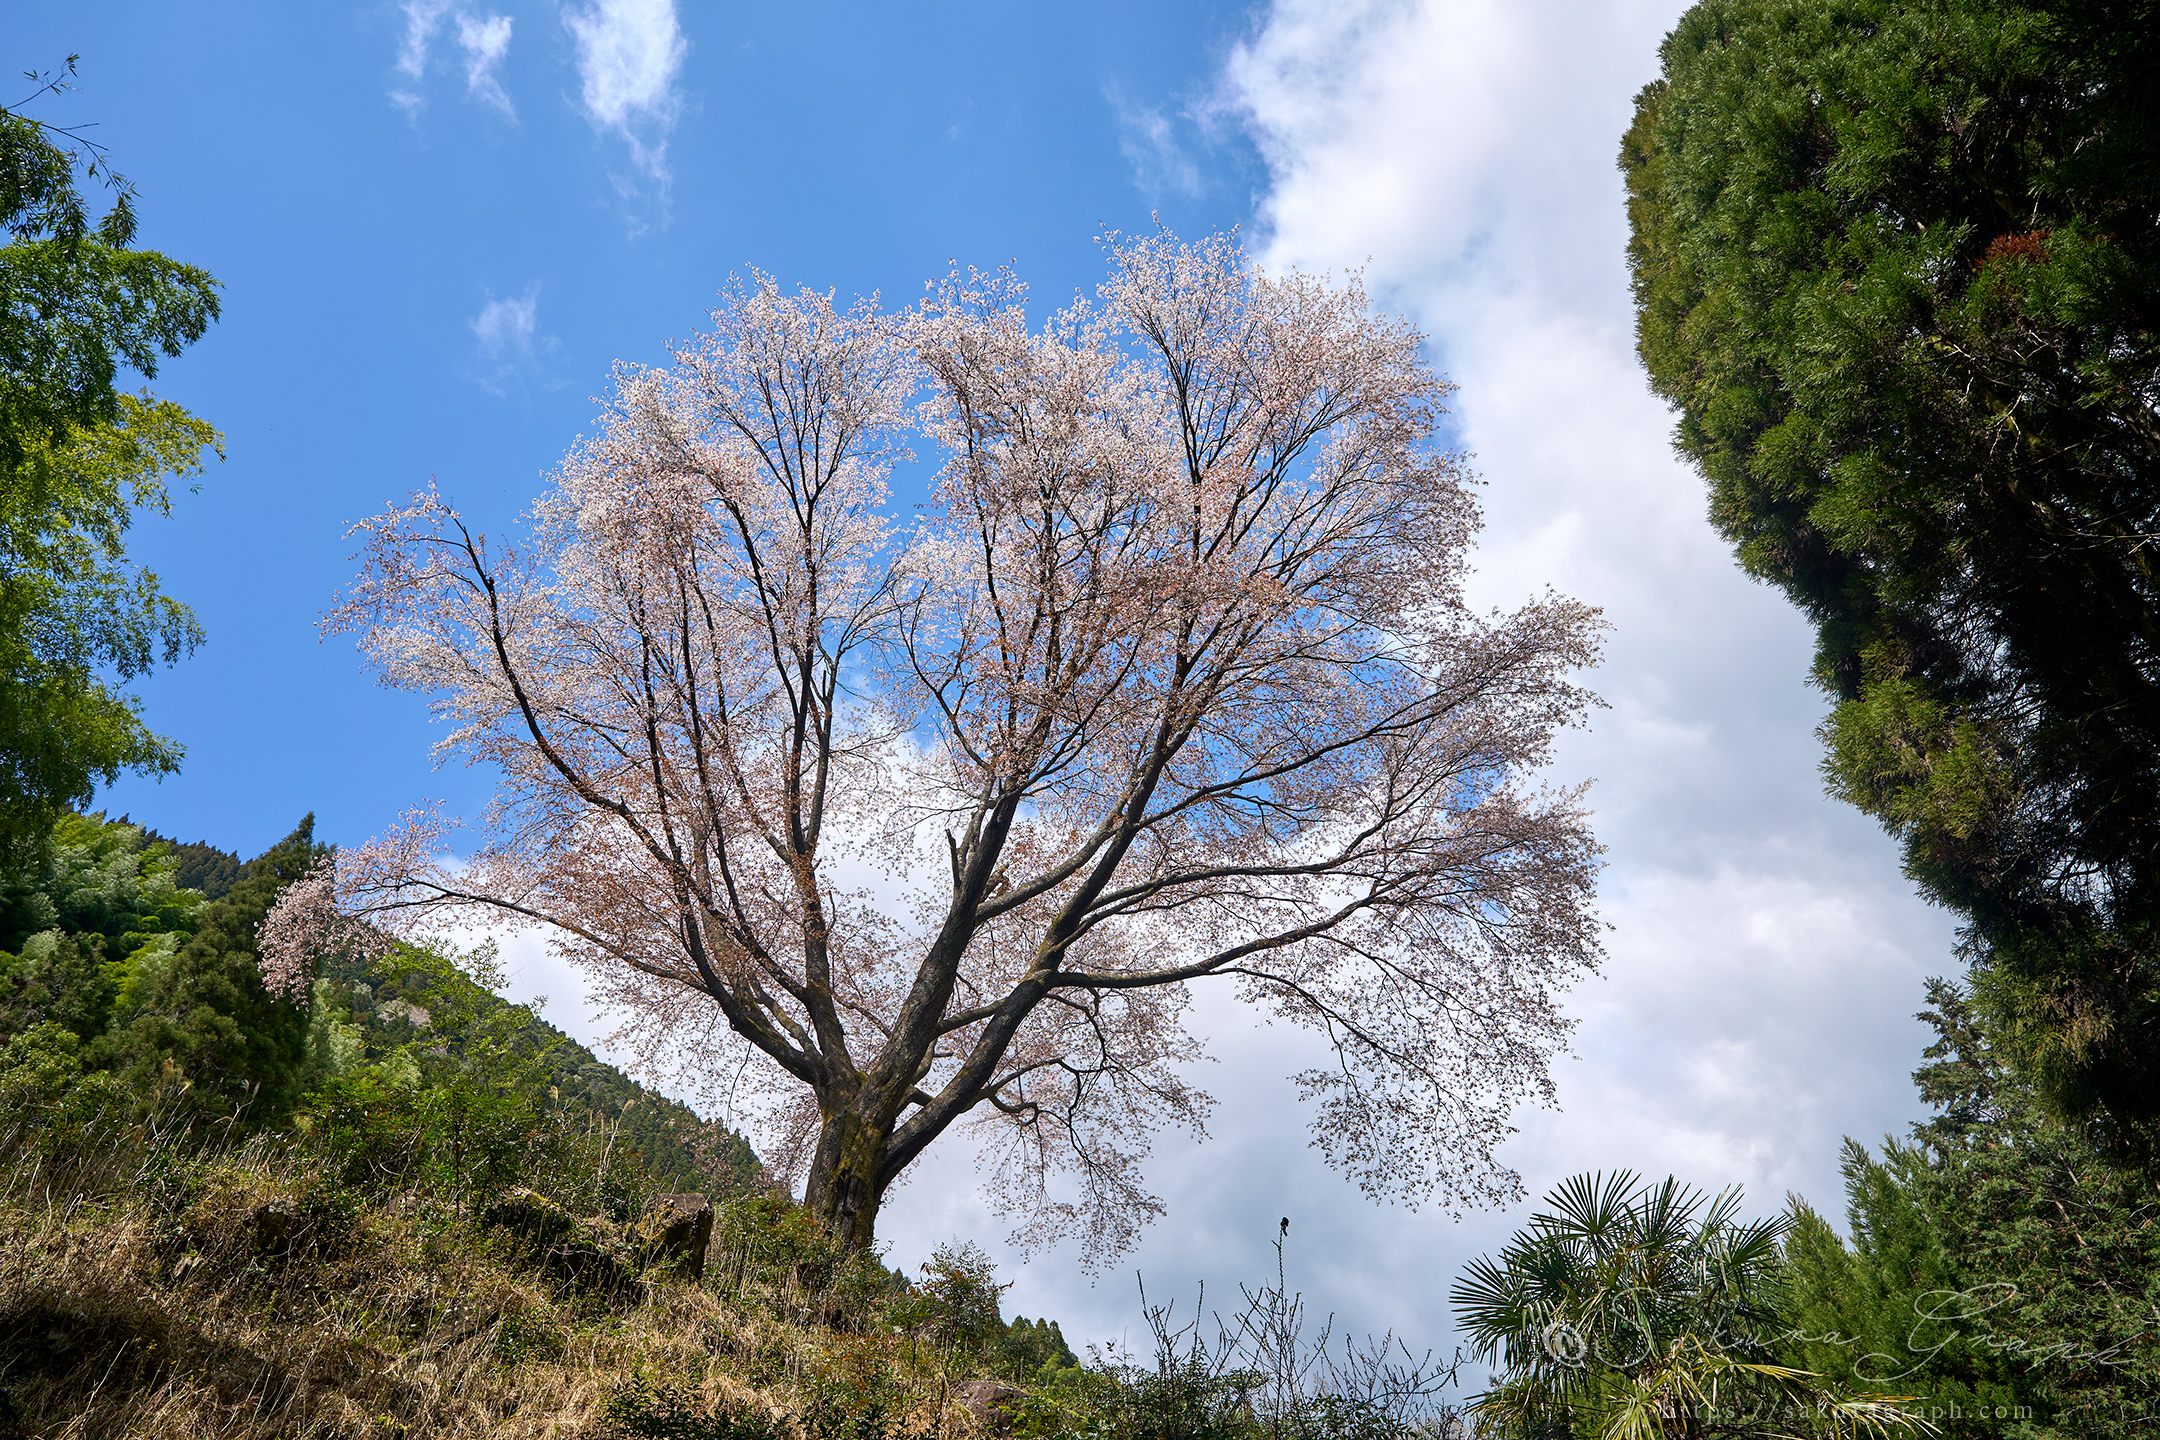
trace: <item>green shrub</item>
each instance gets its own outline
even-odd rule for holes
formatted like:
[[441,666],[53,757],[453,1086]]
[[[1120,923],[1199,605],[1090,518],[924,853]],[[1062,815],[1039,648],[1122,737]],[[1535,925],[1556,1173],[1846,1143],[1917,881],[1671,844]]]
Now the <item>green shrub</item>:
[[615,1392],[607,1400],[596,1440],[784,1440],[784,1432],[761,1413],[726,1406],[705,1407],[691,1389],[676,1383],[655,1384],[641,1372]]
[[363,1220],[366,1208],[364,1196],[326,1177],[313,1176],[289,1202],[291,1229],[289,1235],[275,1247],[282,1258],[303,1257],[330,1262],[348,1257],[359,1249],[364,1233]]
[[1278,1413],[1267,1417],[1266,1433],[1275,1440],[1405,1440],[1411,1429],[1367,1401],[1338,1395],[1302,1397]]
[[457,1077],[436,1085],[420,1085],[418,1068],[394,1055],[390,1060],[329,1078],[307,1097],[305,1114],[308,1138],[343,1182],[375,1195],[411,1189],[437,1190],[463,1205],[480,1205],[516,1187],[529,1188],[581,1213],[601,1213],[621,1223],[641,1213],[655,1187],[632,1155],[614,1156],[604,1138],[575,1132],[526,1096]]
[[79,1040],[75,1033],[55,1021],[33,1024],[0,1046],[0,1109],[12,1116],[26,1119],[47,1109],[79,1081],[82,1076]]
[[29,1152],[54,1163],[79,1164],[109,1150],[116,1133],[137,1115],[137,1096],[106,1072],[83,1073],[80,1043],[75,1034],[54,1021],[33,1025],[0,1046],[0,1113],[13,1122],[11,1134],[0,1137],[12,1149]]
[[335,1166],[343,1181],[375,1193],[384,1193],[415,1181],[432,1150],[433,1128],[426,1095],[394,1070],[380,1066],[333,1078],[306,1098],[307,1134]]
[[505,1312],[498,1321],[492,1347],[494,1357],[503,1364],[515,1364],[556,1358],[563,1353],[567,1341],[563,1331],[546,1312],[535,1309],[517,1308]]
[[1119,1378],[1108,1366],[1083,1366],[1076,1364],[1071,1367],[1038,1371],[1014,1408],[1012,1432],[1016,1440],[1077,1440],[1081,1437],[1106,1437],[1116,1434],[1115,1423],[1125,1411]]
[[713,1269],[726,1265],[725,1275],[715,1275],[728,1286],[738,1288],[754,1284],[778,1288],[787,1284],[822,1286],[841,1257],[839,1248],[785,1192],[776,1189],[733,1197],[718,1209],[711,1245]]
[[1128,1440],[1251,1440],[1261,1432],[1253,1414],[1252,1393],[1262,1382],[1257,1374],[1239,1370],[1222,1371],[1210,1363],[1203,1349],[1196,1344],[1182,1360],[1153,1372],[1128,1371],[1116,1396],[1115,1430]]
[[797,1418],[804,1440],[896,1440],[908,1432],[893,1411],[881,1406],[861,1408],[847,1399],[821,1396]]
[[923,1280],[892,1301],[888,1311],[893,1324],[912,1332],[954,1356],[978,1357],[1001,1354],[1008,1334],[999,1312],[1000,1295],[1010,1286],[997,1283],[994,1262],[976,1245],[972,1243],[939,1246],[921,1267]]

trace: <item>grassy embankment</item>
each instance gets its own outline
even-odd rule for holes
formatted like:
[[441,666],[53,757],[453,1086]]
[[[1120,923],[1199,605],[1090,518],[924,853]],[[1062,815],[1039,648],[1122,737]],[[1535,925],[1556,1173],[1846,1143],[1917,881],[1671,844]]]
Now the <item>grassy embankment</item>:
[[994,1288],[988,1296],[993,1333],[970,1333],[969,1297],[936,1283],[904,1290],[875,1262],[839,1263],[781,1196],[741,1195],[720,1205],[705,1278],[694,1280],[641,1244],[637,1223],[573,1214],[523,1189],[478,1205],[433,1186],[371,1196],[340,1182],[301,1136],[257,1136],[233,1147],[161,1135],[154,1118],[18,1130],[8,1138],[0,1199],[0,1342],[5,1430],[36,1436],[537,1436],[603,1434],[873,1436],[887,1431],[950,1435],[968,1427],[960,1389],[980,1377],[1029,1378],[1055,1358],[996,1320]]

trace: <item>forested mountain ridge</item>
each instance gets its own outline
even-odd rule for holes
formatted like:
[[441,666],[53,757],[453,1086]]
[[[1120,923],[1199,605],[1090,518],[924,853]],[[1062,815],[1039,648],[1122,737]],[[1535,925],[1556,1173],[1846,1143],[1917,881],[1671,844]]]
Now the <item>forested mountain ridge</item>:
[[412,966],[383,971],[343,958],[327,963],[318,976],[318,991],[325,981],[344,1022],[359,1028],[368,1055],[423,1039],[433,1030],[446,985],[456,987],[455,1004],[469,1009],[465,1024],[486,1033],[500,1031],[507,1046],[529,1068],[531,1092],[547,1095],[556,1111],[579,1116],[591,1131],[608,1133],[616,1144],[632,1149],[659,1184],[672,1190],[735,1193],[760,1185],[763,1170],[752,1148],[740,1134],[704,1121],[688,1106],[634,1080],[523,1005],[513,1005],[467,978],[450,979],[439,968]]
[[[206,841],[180,842],[150,829],[145,829],[142,838],[145,846],[164,845],[168,850],[174,881],[180,886],[201,891],[207,900],[220,899],[239,879],[243,866],[242,860],[236,853],[218,848]],[[123,815],[120,823],[128,823],[130,817]]]

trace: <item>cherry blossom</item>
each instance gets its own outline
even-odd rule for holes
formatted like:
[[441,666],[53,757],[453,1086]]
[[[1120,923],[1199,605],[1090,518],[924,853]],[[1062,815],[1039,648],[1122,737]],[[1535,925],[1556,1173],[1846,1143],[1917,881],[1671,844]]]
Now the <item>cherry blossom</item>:
[[[328,624],[353,633],[383,681],[424,694],[445,727],[442,757],[492,766],[502,780],[472,853],[450,861],[443,820],[427,811],[340,860],[264,932],[267,973],[289,977],[347,921],[415,937],[504,922],[536,925],[626,1018],[626,1036],[763,1105],[775,1159],[797,1159],[808,1205],[848,1243],[867,1245],[882,1197],[925,1149],[961,1121],[978,1128],[992,1190],[1033,1240],[1076,1234],[1094,1261],[1122,1252],[1159,1207],[1140,1171],[1163,1124],[1202,1131],[1209,1103],[1188,1065],[1205,1047],[1184,1025],[1193,986],[1225,984],[1273,1017],[1320,1031],[1331,1063],[1301,1076],[1318,1148],[1376,1196],[1461,1206],[1521,1194],[1495,1152],[1518,1105],[1551,1100],[1548,1061],[1566,1042],[1561,992],[1599,961],[1595,845],[1581,791],[1541,785],[1554,736],[1595,702],[1574,677],[1595,662],[1602,621],[1586,605],[1548,594],[1510,613],[1472,614],[1462,593],[1478,518],[1471,474],[1437,439],[1450,387],[1425,365],[1415,331],[1373,311],[1357,280],[1261,273],[1226,236],[1108,238],[1110,275],[1098,294],[1034,323],[1015,276],[956,271],[904,314],[752,279],[725,292],[710,329],[655,368],[620,366],[596,433],[570,453],[515,543],[479,534],[433,489],[360,526],[366,568]],[[937,466],[934,500],[912,519],[888,490],[917,452]]]

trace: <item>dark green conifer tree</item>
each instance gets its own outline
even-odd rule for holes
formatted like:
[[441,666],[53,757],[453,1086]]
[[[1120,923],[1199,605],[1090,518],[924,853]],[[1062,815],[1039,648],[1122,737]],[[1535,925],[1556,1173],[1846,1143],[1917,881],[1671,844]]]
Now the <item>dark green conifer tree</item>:
[[309,814],[289,836],[252,861],[229,893],[202,909],[196,934],[165,963],[141,977],[128,1010],[93,1050],[91,1063],[110,1066],[138,1088],[184,1079],[194,1108],[206,1115],[242,1114],[252,1124],[274,1123],[297,1104],[305,1063],[309,1018],[307,1008],[272,995],[262,986],[255,933],[281,887],[301,877],[326,848],[313,843],[313,816]]
[[1926,1412],[1945,1411],[1938,1423],[1946,1437],[1998,1436],[2008,1428],[1993,1416],[1997,1407],[2042,1418],[2053,1410],[2040,1395],[2036,1377],[1986,1342],[1987,1333],[1975,1324],[2000,1297],[2000,1289],[1973,1275],[1932,1207],[1921,1197],[1927,1157],[1914,1147],[1890,1144],[1879,1159],[1849,1140],[1843,1162],[1851,1245],[1845,1244],[1823,1217],[1796,1198],[1785,1250],[1789,1267],[1787,1363],[1842,1382],[1924,1397]]
[[170,853],[174,879],[178,885],[199,891],[209,900],[221,899],[240,878],[244,863],[237,854],[219,848],[204,841],[178,842],[150,830],[145,832],[145,841],[166,846]]
[[1906,869],[1932,898],[1966,917],[1978,1000],[2048,1102],[2135,1153],[2160,1138],[2160,563],[2160,419],[2160,5],[2151,0],[1701,0],[1668,36],[1623,145],[1640,350],[1657,391],[1680,410],[1676,444],[1709,480],[1712,517],[1750,572],[1783,589],[1819,627],[1816,677],[1837,703],[1823,731],[1830,790],[1873,814],[1904,842]]
[[1926,1397],[1948,1436],[2048,1435],[2081,1440],[2154,1433],[2160,1421],[2160,1216],[2148,1181],[2097,1151],[2084,1127],[2063,1123],[2010,1070],[1962,988],[1931,980],[1926,1020],[1939,1036],[1914,1078],[1936,1114],[1878,1157],[1849,1145],[1845,1165],[1852,1244],[1848,1247],[1802,1204],[1787,1249],[1794,1363],[1840,1379],[1854,1377]]

